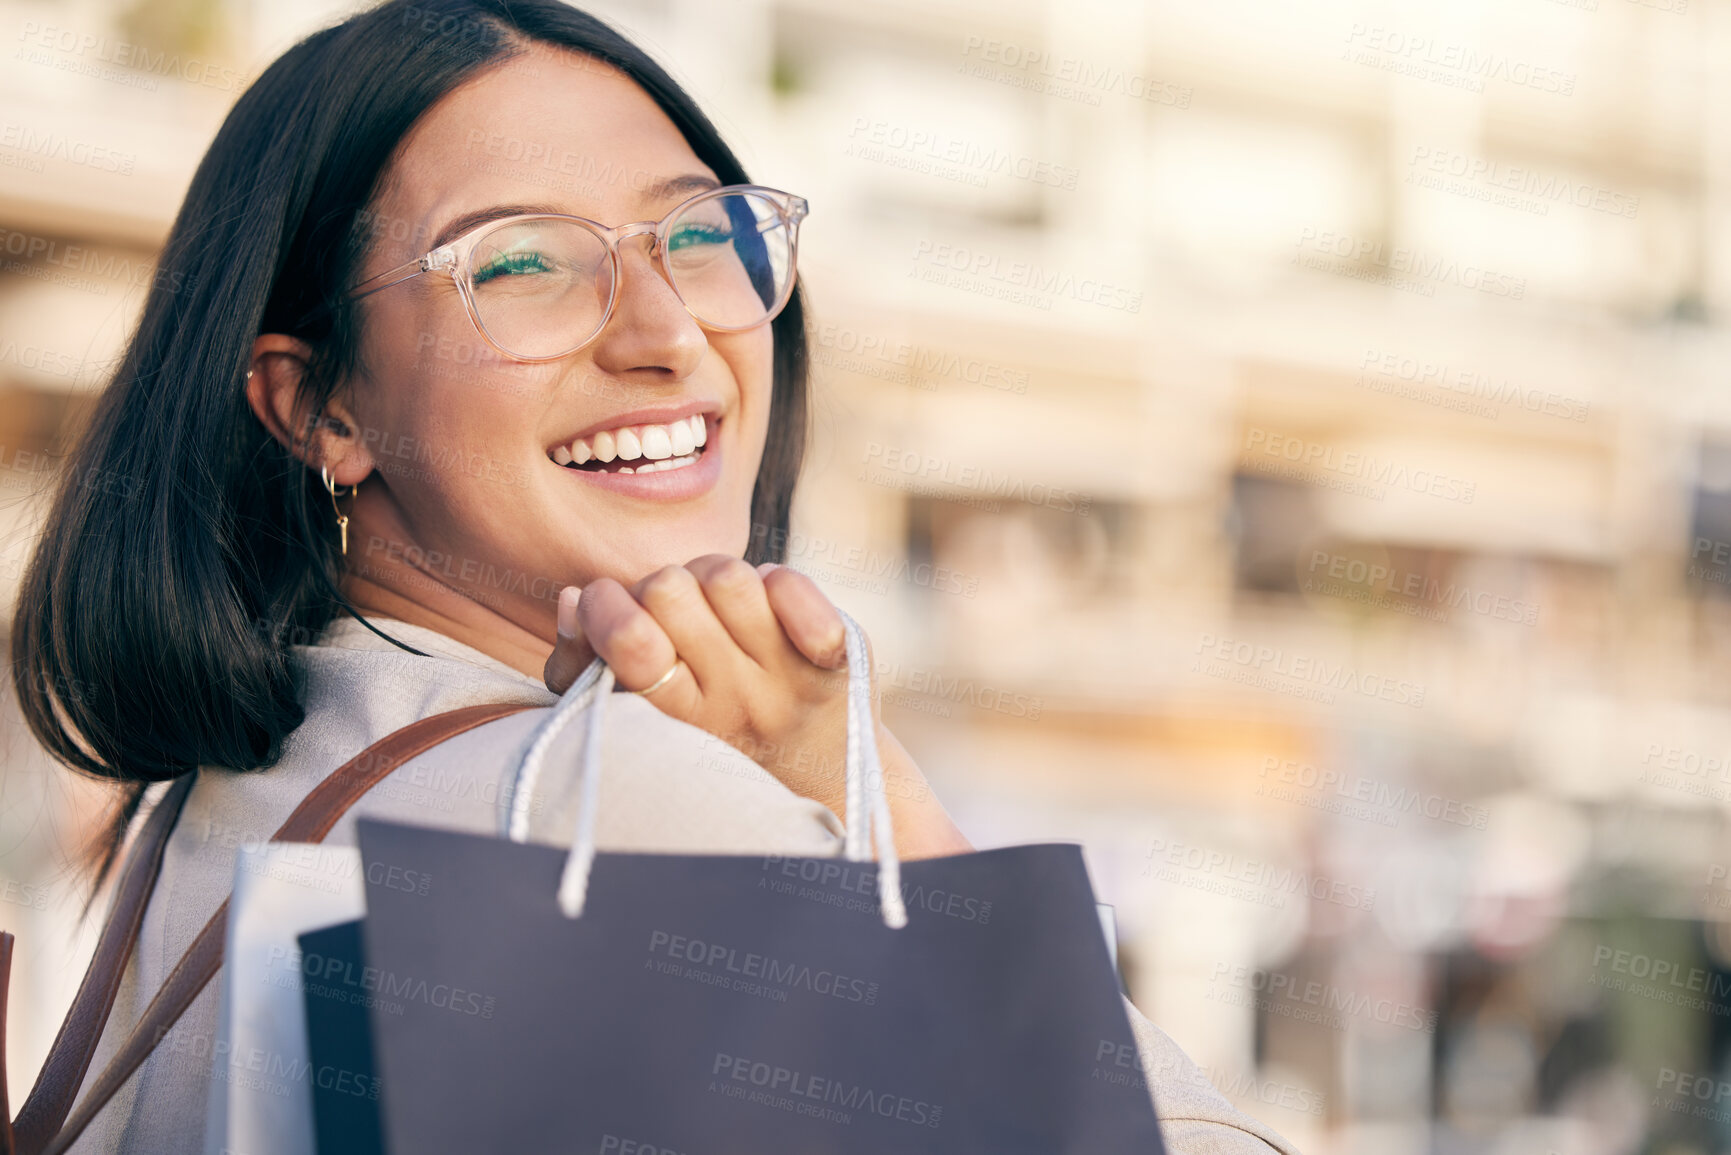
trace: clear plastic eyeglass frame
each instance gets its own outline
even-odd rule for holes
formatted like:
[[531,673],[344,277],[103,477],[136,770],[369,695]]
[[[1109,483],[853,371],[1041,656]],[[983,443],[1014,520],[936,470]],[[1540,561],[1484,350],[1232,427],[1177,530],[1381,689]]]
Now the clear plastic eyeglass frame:
[[[662,277],[689,313],[706,329],[719,332],[740,332],[754,329],[774,319],[786,305],[796,279],[798,225],[810,211],[807,199],[763,185],[726,185],[697,194],[676,205],[658,221],[639,221],[611,227],[589,219],[566,214],[521,214],[488,221],[420,257],[361,282],[348,291],[351,299],[359,299],[432,271],[446,272],[453,280],[472,325],[489,345],[510,359],[523,362],[548,362],[571,355],[594,341],[606,327],[617,301],[623,270],[619,245],[633,237],[645,235],[655,238],[650,255],[660,266]],[[589,336],[562,352],[538,356],[527,356],[503,347],[486,328],[476,303],[473,284],[473,255],[480,241],[491,232],[512,225],[543,219],[574,223],[594,233],[606,249],[611,268],[610,291],[598,322]],[[703,320],[686,301],[666,264],[668,232],[672,224],[693,207],[707,200],[744,193],[754,194],[774,205],[788,236],[788,275],[775,300],[768,303],[764,318],[742,326],[722,326]]]

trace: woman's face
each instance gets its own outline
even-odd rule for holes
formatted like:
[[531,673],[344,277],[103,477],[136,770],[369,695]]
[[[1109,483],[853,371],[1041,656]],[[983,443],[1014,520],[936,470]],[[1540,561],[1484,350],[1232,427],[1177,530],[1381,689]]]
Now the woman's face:
[[[622,272],[612,315],[600,335],[578,352],[549,363],[517,363],[496,352],[477,332],[449,275],[432,271],[361,300],[361,369],[340,394],[357,427],[352,434],[374,468],[357,493],[347,565],[364,580],[400,558],[520,624],[542,633],[560,587],[609,576],[628,584],[660,567],[712,553],[743,554],[750,538],[750,499],[768,428],[772,375],[772,332],[767,324],[742,333],[710,333],[682,306],[649,253],[653,238],[638,236],[621,243]],[[478,214],[561,212],[611,225],[659,219],[683,200],[720,183],[651,98],[624,75],[587,57],[539,46],[449,94],[408,135],[369,214],[372,243],[359,277],[387,271],[474,228]],[[669,458],[676,467],[636,473],[648,458],[597,463],[607,439],[683,445],[679,423],[701,447]],[[584,469],[561,463],[580,439],[591,458]]]

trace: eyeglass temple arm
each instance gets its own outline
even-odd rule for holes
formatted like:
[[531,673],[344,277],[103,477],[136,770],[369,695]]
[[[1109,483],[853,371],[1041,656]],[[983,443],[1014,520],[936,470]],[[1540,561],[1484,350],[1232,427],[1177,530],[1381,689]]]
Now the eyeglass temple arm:
[[360,283],[350,290],[348,296],[352,299],[357,299],[390,287],[419,275],[431,268],[430,259],[431,253],[399,266]]

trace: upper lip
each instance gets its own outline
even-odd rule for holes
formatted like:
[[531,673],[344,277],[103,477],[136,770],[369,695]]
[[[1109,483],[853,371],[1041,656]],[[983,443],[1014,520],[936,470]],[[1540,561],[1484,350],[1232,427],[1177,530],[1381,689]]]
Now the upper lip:
[[681,403],[649,406],[608,417],[553,443],[553,445],[568,445],[575,440],[589,437],[598,432],[636,425],[665,424],[687,418],[695,414],[702,414],[706,418],[719,413],[721,406],[716,402],[694,400]]

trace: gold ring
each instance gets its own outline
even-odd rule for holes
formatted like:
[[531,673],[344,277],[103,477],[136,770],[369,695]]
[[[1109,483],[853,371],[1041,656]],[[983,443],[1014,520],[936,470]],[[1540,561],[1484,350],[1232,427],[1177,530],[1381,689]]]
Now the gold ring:
[[641,696],[648,696],[661,689],[673,679],[684,664],[682,659],[676,659],[675,663],[668,671],[649,686],[640,690],[634,690],[628,691]]

